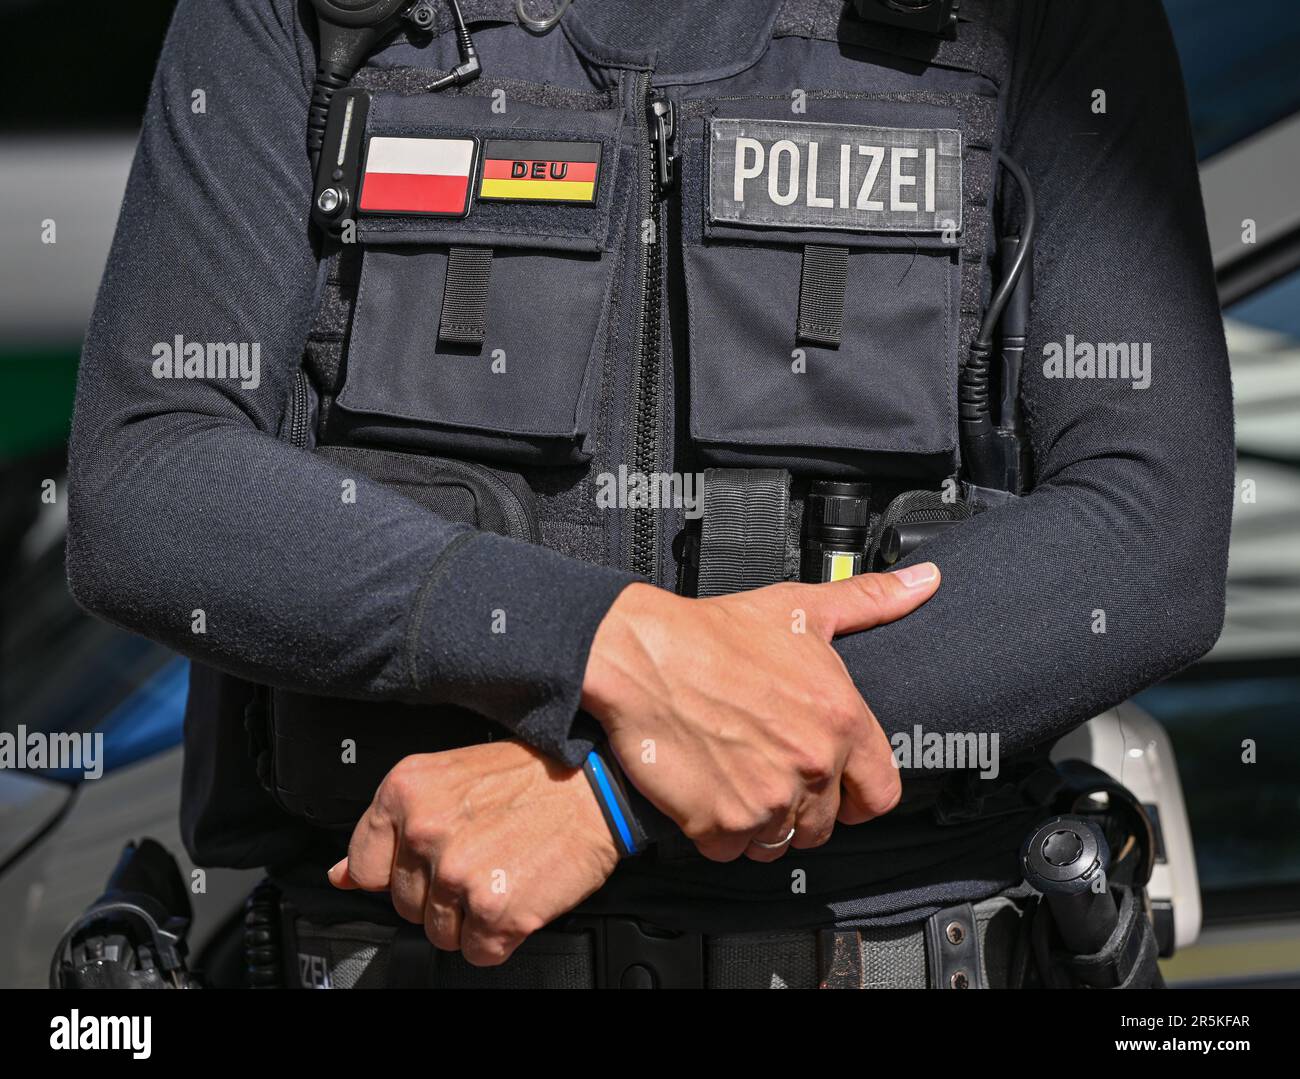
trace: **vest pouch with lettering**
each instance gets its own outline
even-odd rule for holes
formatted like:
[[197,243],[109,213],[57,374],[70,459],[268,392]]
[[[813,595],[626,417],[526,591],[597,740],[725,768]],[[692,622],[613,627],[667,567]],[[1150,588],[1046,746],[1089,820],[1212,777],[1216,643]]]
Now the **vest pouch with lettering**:
[[[956,405],[964,213],[988,169],[969,169],[965,96],[930,94],[924,102],[887,95],[808,94],[805,112],[793,114],[789,97],[691,103],[683,128],[683,253],[689,319],[689,435],[704,461],[721,466],[774,467],[841,476],[943,476],[957,464]],[[839,313],[838,288],[844,290],[837,347],[800,335],[801,304]],[[838,281],[814,275],[801,302],[806,246],[838,248]]]
[[[325,441],[386,445],[513,464],[556,465],[585,462],[609,328],[613,270],[628,198],[619,168],[622,110],[613,92],[571,95],[587,108],[553,108],[508,98],[501,113],[490,96],[375,93],[370,105],[356,221],[363,257],[341,374],[341,386],[328,417]],[[477,312],[479,340],[464,341],[464,323]]]

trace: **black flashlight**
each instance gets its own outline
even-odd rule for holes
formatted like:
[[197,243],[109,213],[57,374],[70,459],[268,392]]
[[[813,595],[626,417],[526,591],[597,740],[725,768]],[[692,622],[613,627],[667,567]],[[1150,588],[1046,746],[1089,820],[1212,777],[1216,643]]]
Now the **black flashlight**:
[[863,572],[865,555],[870,535],[870,483],[831,481],[815,481],[810,486],[804,505],[800,579],[809,584],[842,579]]

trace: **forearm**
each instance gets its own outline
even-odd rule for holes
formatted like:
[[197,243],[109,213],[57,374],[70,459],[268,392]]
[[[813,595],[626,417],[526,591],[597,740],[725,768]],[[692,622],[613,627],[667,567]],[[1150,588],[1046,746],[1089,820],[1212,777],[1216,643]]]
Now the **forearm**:
[[[73,592],[83,604],[115,622],[245,678],[307,692],[467,704],[499,720],[576,684],[594,626],[627,577],[439,519],[400,495],[259,432],[206,418],[172,415],[121,427],[113,438],[88,447],[74,436],[69,568]],[[344,481],[356,484],[355,497],[343,498]]]
[[[1194,504],[1183,507],[1184,521],[1126,517],[1134,508],[1086,483],[1041,489],[1017,505],[985,514],[948,531],[919,554],[943,567],[944,586],[931,602],[905,620],[836,641],[836,648],[889,735],[921,725],[925,730],[998,733],[1003,754],[1043,743],[1197,659],[1214,643],[1222,623],[1227,514],[1217,510],[1196,530],[1187,518],[1200,516]],[[1212,499],[1220,507],[1232,496],[1230,475]]]
[[[1233,485],[1232,414],[1227,360],[1177,62],[1157,3],[1091,4],[1086,10],[1030,3],[1012,119],[1011,151],[1034,182],[1040,213],[1034,300],[1021,394],[1037,475],[1029,497],[948,530],[917,553],[941,565],[945,585],[930,604],[905,620],[836,642],[858,685],[888,730],[933,729],[1001,732],[1003,750],[1042,742],[1180,668],[1208,650],[1221,628]],[[1115,344],[1147,369],[1117,376],[1050,362],[1073,345],[1081,355]],[[1097,88],[1108,94],[1105,113],[1092,111]]]

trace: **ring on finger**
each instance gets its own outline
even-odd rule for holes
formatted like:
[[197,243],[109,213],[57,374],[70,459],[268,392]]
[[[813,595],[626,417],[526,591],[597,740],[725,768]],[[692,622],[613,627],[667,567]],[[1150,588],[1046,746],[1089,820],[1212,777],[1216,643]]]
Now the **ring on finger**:
[[796,833],[796,828],[792,826],[788,833],[781,841],[774,843],[763,842],[755,839],[751,840],[751,844],[760,848],[767,850],[778,850],[783,848],[791,842]]

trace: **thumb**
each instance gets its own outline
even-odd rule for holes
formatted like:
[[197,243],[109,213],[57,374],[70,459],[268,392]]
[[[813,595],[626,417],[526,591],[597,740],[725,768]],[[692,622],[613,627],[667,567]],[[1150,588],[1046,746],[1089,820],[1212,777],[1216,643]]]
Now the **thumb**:
[[864,630],[902,618],[922,605],[935,593],[940,583],[940,571],[934,563],[928,562],[887,573],[860,574],[837,581],[805,586],[809,597],[806,601],[810,624],[818,624],[831,637]]
[[345,890],[351,890],[359,887],[352,879],[349,872],[348,859],[344,857],[327,871],[327,876],[330,882],[334,887]]

